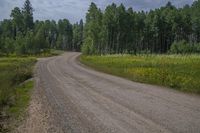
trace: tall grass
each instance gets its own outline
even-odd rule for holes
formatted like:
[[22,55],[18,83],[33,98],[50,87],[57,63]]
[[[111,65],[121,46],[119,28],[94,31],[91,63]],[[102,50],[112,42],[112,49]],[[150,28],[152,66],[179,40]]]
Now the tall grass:
[[18,88],[19,84],[28,79],[32,77],[32,73],[33,67],[36,61],[36,58],[32,58],[28,57],[24,58],[16,58],[18,57],[13,58],[9,57],[10,58],[0,58],[0,120],[1,118],[0,124],[0,129],[2,129],[4,128],[1,128],[2,124],[2,120],[8,117],[9,117],[8,110],[14,106],[18,102],[17,99],[20,96]]
[[82,63],[101,71],[119,76],[138,82],[154,84],[166,86],[179,90],[187,92],[196,93],[200,94],[200,55],[184,55],[186,56],[178,55],[140,55],[136,56],[126,55],[117,55],[95,56],[86,56],[82,55],[80,59]]

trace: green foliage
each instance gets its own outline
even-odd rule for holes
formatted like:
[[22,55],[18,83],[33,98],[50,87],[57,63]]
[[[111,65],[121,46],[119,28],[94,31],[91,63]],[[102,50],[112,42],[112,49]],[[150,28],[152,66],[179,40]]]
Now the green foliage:
[[[133,53],[131,54],[141,53],[144,51],[148,51],[148,53],[167,53],[173,43],[181,42],[181,40],[186,40],[187,44],[192,42],[192,45],[200,43],[200,25],[199,17],[200,7],[199,5],[200,1],[195,1],[191,7],[187,5],[182,8],[177,8],[170,2],[167,3],[166,6],[147,12],[142,11],[140,12],[135,12],[132,8],[126,9],[123,4],[117,6],[116,4],[108,5],[103,13],[102,13],[94,3],[91,3],[86,18],[85,30],[84,34],[85,38],[84,39],[88,37],[92,38],[96,54],[104,54],[127,53]],[[189,53],[195,50],[186,50],[189,45],[180,45],[181,51]],[[173,47],[175,48],[175,43]],[[192,47],[193,49],[197,47]]]
[[[91,3],[90,7],[89,8],[88,13],[86,15],[86,22],[84,30],[84,44],[88,45],[85,47],[86,49],[89,48],[90,50],[88,51],[91,55],[90,51],[91,53],[91,49],[92,51],[95,52],[100,53],[100,49],[102,44],[101,43],[101,36],[102,28],[101,30],[102,20],[102,13],[100,9],[98,9],[96,5],[94,4],[96,3]],[[87,43],[89,42],[90,44]],[[94,48],[95,50],[92,49]],[[94,54],[96,53],[94,53],[92,53]]]
[[24,6],[22,10],[24,21],[24,27],[26,31],[30,30],[34,28],[33,15],[33,9],[31,4],[29,0],[26,0],[24,4]]
[[27,107],[30,100],[30,91],[33,87],[33,83],[34,85],[33,81],[29,81],[17,87],[16,90],[15,95],[16,93],[16,101],[14,105],[10,108],[9,107],[8,111],[10,115],[14,115],[14,117],[18,117],[23,114],[26,108]]
[[72,50],[80,51],[81,49],[81,47],[83,43],[83,20],[81,20],[80,23],[78,23],[74,24],[73,29],[73,46]]
[[[26,57],[28,58],[0,58],[0,119],[3,121],[9,117],[10,115],[9,111],[11,108],[17,106],[15,105],[19,102],[18,100],[23,94],[19,93],[19,92],[23,91],[15,88],[22,82],[32,77],[32,70],[36,60],[35,58],[30,58]],[[1,129],[2,125],[1,124],[3,123],[0,123],[0,131],[4,129]]]
[[[56,49],[72,51],[80,51],[82,47],[83,53],[96,54],[112,54],[127,53],[131,54],[144,53],[167,53],[169,50],[173,53],[198,53],[200,38],[200,1],[195,1],[191,6],[187,5],[182,8],[176,8],[170,1],[164,6],[160,8],[146,12],[143,11],[137,12],[130,8],[127,9],[123,4],[119,5],[113,4],[106,6],[104,13],[98,8],[96,4],[92,2],[86,15],[86,21],[84,25],[82,20],[73,25],[66,19],[60,19],[57,23],[53,20],[38,21],[40,20],[33,21],[33,8],[29,0],[25,0],[23,8],[15,7],[11,12],[10,19],[6,19],[0,22],[0,55],[19,54],[19,55],[30,54],[39,54],[43,52],[49,51],[49,49]],[[92,45],[87,43],[92,41]],[[186,40],[183,44],[182,40]]]
[[37,19],[35,23],[33,20],[33,8],[30,2],[30,0],[25,0],[24,6],[21,10],[19,7],[15,7],[11,12],[11,16],[10,14],[11,19],[6,19],[1,22],[0,23],[0,55],[9,55],[13,54],[20,55],[37,55],[43,53],[49,53],[50,49],[69,50],[73,50],[80,51],[80,48],[83,42],[83,21],[81,20],[79,25],[78,26],[78,31],[74,33],[75,37],[77,33],[78,39],[78,41],[74,41],[74,44],[73,42],[73,27],[71,23],[67,19],[59,20],[57,24],[54,20],[38,21]]
[[[19,34],[16,36],[15,45],[15,51],[17,55],[20,55],[31,54],[31,55],[40,53],[40,43],[37,43],[37,36],[34,36],[33,32],[26,32],[28,33],[24,36]],[[42,39],[41,40],[42,42]]]
[[59,38],[57,39],[58,43],[57,41],[57,46],[59,49],[68,50],[72,50],[73,48],[73,27],[70,23],[69,20],[65,19],[61,20],[59,20],[58,23],[58,28],[59,36],[58,34]]
[[192,44],[185,42],[187,41],[181,40],[183,41],[175,42],[171,45],[170,52],[170,53],[177,54],[187,54],[196,53],[200,53],[199,49],[200,45],[200,44],[196,43],[197,44]]
[[6,37],[4,41],[3,51],[7,54],[12,54],[14,51],[14,40],[10,38]]
[[[12,90],[16,85],[24,81],[32,76],[32,67],[36,61],[36,59],[34,58],[1,58],[0,61],[0,98],[5,97],[12,98],[8,96],[10,95],[8,94],[4,94],[4,92],[7,93],[7,91],[11,90],[13,91],[15,90]],[[1,108],[3,105],[3,103],[5,103],[3,99],[2,100],[1,98],[0,103]]]
[[14,36],[16,36],[20,31],[22,33],[24,30],[24,20],[23,22],[24,17],[20,9],[21,8],[16,7],[11,11],[11,15],[10,16],[12,17],[12,21],[14,30]]
[[94,68],[101,71],[119,76],[135,81],[160,85],[171,87],[178,90],[200,94],[200,56],[192,55],[188,56],[178,55],[152,55],[148,56],[144,55],[133,56],[129,55],[118,55],[96,56],[85,56],[85,55],[80,58],[81,62]]
[[38,32],[37,31],[35,38],[34,36],[35,49],[36,51],[34,52],[38,53],[46,49],[49,45],[47,40],[46,40],[44,27],[41,27]]
[[1,29],[2,31],[2,35],[0,35],[4,38],[7,37],[11,38],[15,37],[13,36],[13,32],[12,21],[7,19],[4,19],[0,24]]
[[17,55],[22,55],[26,53],[25,44],[25,40],[23,36],[22,35],[18,35],[16,38],[15,45],[15,51]]
[[[24,116],[24,114],[29,104],[31,96],[31,93],[30,93],[33,87],[33,81],[29,81],[21,85],[16,88],[15,89],[15,96],[14,100],[15,100],[9,108],[4,109],[5,113],[6,111],[7,119],[2,117],[2,118],[0,117],[3,121],[3,123],[1,123],[0,132],[12,131],[12,124],[17,123],[21,120],[21,116]],[[12,121],[13,122],[9,122],[10,120],[8,118],[12,119]],[[9,124],[6,124],[7,121]],[[15,121],[13,121],[14,118]]]
[[95,47],[94,47],[92,38],[88,38],[90,37],[86,38],[83,45],[81,49],[82,53],[86,55],[90,55],[95,54]]
[[62,49],[62,48],[64,44],[63,43],[63,36],[61,35],[59,35],[57,39],[56,46],[57,49]]

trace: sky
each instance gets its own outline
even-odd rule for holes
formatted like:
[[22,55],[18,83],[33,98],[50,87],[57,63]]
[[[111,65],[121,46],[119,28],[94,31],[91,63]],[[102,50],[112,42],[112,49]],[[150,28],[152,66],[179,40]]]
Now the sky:
[[[114,3],[118,4],[122,3],[127,7],[131,7],[135,10],[138,11],[142,10],[149,11],[147,10],[158,8],[165,5],[169,0],[30,0],[34,9],[34,19],[44,20],[48,19],[52,20],[52,19],[56,20],[66,18],[70,20],[70,22],[74,23],[80,20],[85,18],[85,15],[91,2],[92,2],[96,3],[98,7],[104,10],[106,6],[114,2]],[[18,7],[22,7],[25,0],[0,0],[0,20],[6,19],[10,18],[10,14],[12,9],[17,6]],[[175,6],[180,7],[181,7],[186,4],[191,4],[195,1],[193,0],[170,0]]]

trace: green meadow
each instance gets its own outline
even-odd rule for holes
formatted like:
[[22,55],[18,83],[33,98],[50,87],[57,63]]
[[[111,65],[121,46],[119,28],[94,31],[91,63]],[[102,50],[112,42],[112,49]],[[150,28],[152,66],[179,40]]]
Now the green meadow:
[[133,81],[152,84],[165,86],[176,89],[182,91],[192,93],[196,93],[200,94],[200,55],[139,55],[135,56],[129,55],[116,55],[94,56],[88,56],[82,55],[80,59],[82,63],[83,63],[97,70],[107,73],[115,75],[129,79]]

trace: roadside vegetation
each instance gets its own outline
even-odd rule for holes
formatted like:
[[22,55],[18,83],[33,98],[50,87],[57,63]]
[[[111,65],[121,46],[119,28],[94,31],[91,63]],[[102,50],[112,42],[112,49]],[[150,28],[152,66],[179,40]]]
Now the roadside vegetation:
[[[33,68],[37,60],[35,59],[38,57],[46,57],[58,55],[62,54],[64,50],[71,50],[78,49],[78,46],[74,44],[72,48],[73,41],[75,42],[72,37],[74,32],[72,30],[73,26],[67,19],[61,20],[57,23],[54,21],[45,20],[47,21],[33,21],[33,9],[31,4],[29,0],[25,0],[23,8],[16,7],[12,10],[10,15],[11,19],[5,19],[2,21],[0,21],[0,132],[5,132],[12,131],[13,124],[15,124],[22,118],[29,103],[31,95],[31,90],[33,87],[33,80],[25,83],[23,82],[33,77]],[[76,28],[80,27],[77,24]],[[75,41],[78,43],[80,41]]]
[[83,54],[80,59],[83,63],[101,71],[127,78],[134,81],[154,84],[166,86],[187,92],[196,93],[200,94],[200,56],[197,54],[200,54],[200,19],[199,15],[200,9],[200,0],[196,0],[192,5],[186,5],[181,8],[176,8],[170,1],[164,6],[147,12],[143,11],[136,12],[131,8],[126,8],[123,4],[119,5],[114,3],[106,7],[104,12],[100,10],[95,3],[92,2],[86,15],[86,22],[84,28],[84,39],[82,49],[81,48]]
[[20,56],[15,54],[3,55],[0,58],[0,132],[8,132],[13,130],[19,121],[23,119],[25,111],[27,108],[29,104],[31,95],[31,91],[33,87],[33,81],[24,82],[27,80],[31,79],[33,75],[33,69],[36,62],[36,58],[47,57],[59,55],[63,53],[63,52],[64,51],[60,50],[51,49],[45,52],[32,55],[33,54],[20,55]]
[[142,55],[135,56],[129,55],[116,55],[94,56],[86,56],[82,55],[80,59],[82,63],[94,68],[94,69],[99,70],[106,73],[112,74],[126,78],[134,81],[159,85],[170,87],[181,91],[200,94],[200,56],[198,55]]
[[36,62],[36,58],[30,57],[22,58],[24,57],[2,57],[4,58],[0,58],[0,132],[5,132],[7,128],[8,130],[10,125],[6,122],[12,121],[16,119],[21,115],[28,103],[30,96],[29,91],[33,86],[33,85],[32,81],[26,83],[22,85],[19,84],[21,84],[28,79],[32,78],[33,67]]

